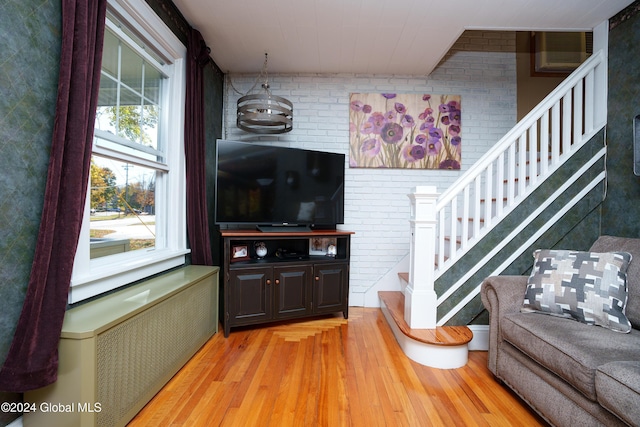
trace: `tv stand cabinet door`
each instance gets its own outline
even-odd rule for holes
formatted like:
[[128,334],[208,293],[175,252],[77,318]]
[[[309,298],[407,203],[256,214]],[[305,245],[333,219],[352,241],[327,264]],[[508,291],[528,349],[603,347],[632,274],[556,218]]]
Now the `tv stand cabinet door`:
[[311,298],[312,294],[310,285],[312,274],[312,269],[311,265],[300,265],[302,266],[282,267],[274,267],[274,271],[275,285],[274,289],[275,317],[279,319],[302,317],[312,313]]
[[318,314],[333,313],[342,311],[346,319],[348,316],[348,264],[336,263],[337,264],[316,265],[314,269],[314,293],[313,300],[314,302],[313,313]]
[[229,286],[228,305],[229,327],[263,322],[273,318],[271,298],[273,282],[271,268],[251,268],[235,271],[233,270],[229,272]]

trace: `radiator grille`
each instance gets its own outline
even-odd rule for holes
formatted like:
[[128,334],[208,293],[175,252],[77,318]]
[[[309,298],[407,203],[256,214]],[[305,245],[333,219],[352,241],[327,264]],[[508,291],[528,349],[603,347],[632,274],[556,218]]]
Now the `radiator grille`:
[[111,427],[125,424],[130,420],[182,365],[206,340],[211,334],[215,313],[211,306],[213,288],[204,281],[183,291],[100,334],[96,341],[97,363],[97,400],[103,409],[96,415],[96,425],[102,427]]

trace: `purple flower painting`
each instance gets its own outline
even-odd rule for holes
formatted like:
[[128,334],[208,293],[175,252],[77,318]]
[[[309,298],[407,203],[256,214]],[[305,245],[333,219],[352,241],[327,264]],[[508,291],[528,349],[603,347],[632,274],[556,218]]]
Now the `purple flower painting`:
[[350,98],[350,167],[359,168],[402,168],[460,170],[461,161],[462,130],[461,121],[461,95],[405,94],[384,93],[372,94],[351,93]]

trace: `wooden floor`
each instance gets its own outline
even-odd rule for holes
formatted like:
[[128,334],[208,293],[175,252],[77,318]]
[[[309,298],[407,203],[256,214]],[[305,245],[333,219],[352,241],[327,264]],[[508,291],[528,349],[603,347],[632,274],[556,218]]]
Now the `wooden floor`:
[[503,386],[497,383],[486,368],[487,352],[470,352],[469,362],[463,369],[441,370],[425,367],[408,359],[399,347],[380,309],[351,307],[348,322],[340,315],[313,320],[233,330],[227,339],[220,333],[216,334],[131,422],[128,426],[367,426],[542,426],[546,425]]

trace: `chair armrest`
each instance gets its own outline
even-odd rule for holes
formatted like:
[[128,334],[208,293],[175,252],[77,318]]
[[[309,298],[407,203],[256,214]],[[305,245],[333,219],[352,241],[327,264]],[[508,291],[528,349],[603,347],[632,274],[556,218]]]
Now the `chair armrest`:
[[502,336],[500,328],[501,319],[507,314],[519,312],[522,306],[527,285],[528,276],[492,276],[485,279],[481,286],[481,298],[483,303],[489,314],[489,322],[490,326],[489,335],[489,341],[488,364],[490,370],[497,376],[497,362],[499,346],[502,342]]

